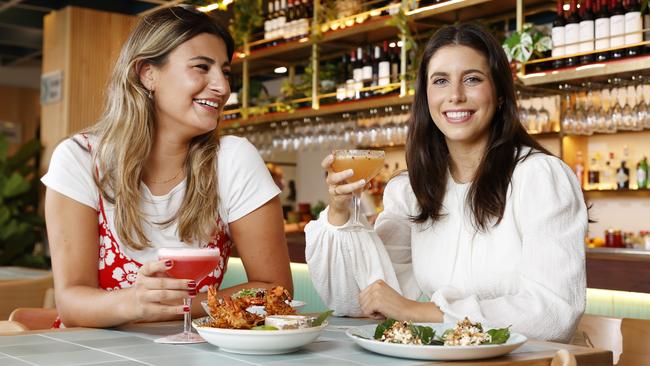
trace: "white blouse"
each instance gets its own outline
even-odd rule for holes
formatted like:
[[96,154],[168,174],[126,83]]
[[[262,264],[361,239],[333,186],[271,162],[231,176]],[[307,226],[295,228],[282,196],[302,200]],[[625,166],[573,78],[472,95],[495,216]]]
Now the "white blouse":
[[423,224],[415,224],[408,218],[419,214],[419,207],[406,173],[392,179],[387,185],[384,195],[384,210],[377,219],[374,232],[343,232],[327,222],[327,210],[306,226],[306,256],[313,282],[324,303],[339,315],[358,316],[362,314],[358,301],[360,291],[380,278],[409,299],[415,300],[423,296],[436,304],[444,314],[444,322],[456,322],[466,317],[490,326],[501,327],[512,325],[512,330],[536,339],[568,342],[585,308],[586,285],[584,243],[588,222],[586,205],[576,177],[570,168],[557,157],[536,153],[516,165],[509,188],[503,219],[486,233],[478,231],[472,226],[471,213],[465,202],[470,184],[457,184],[449,177],[443,204],[444,217],[432,225],[430,220]]

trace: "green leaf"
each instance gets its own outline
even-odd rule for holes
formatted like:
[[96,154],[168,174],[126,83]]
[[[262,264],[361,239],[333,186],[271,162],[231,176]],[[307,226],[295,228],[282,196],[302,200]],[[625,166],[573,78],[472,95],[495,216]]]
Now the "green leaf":
[[10,171],[25,166],[29,160],[33,159],[39,152],[41,148],[40,141],[36,139],[32,139],[21,146],[20,148],[14,155],[7,159],[7,169]]
[[261,326],[256,326],[250,329],[255,330],[265,330],[270,331],[279,330],[277,327],[269,325],[259,325]]
[[422,344],[427,345],[431,344],[432,340],[433,340],[435,335],[435,331],[431,327],[425,326],[421,326],[415,325],[411,323],[410,325],[410,329],[413,335],[419,338],[422,342]]
[[487,332],[491,337],[491,342],[483,344],[503,344],[509,339],[510,335],[509,327],[505,328],[491,329]]
[[324,312],[323,312],[316,318],[312,324],[315,327],[317,327],[321,325],[329,316],[333,314],[334,311],[332,310],[328,310]]
[[29,182],[17,173],[13,173],[6,182],[3,188],[1,193],[3,197],[8,198],[17,196],[29,190],[30,186]]
[[374,337],[375,339],[380,340],[382,336],[385,331],[390,328],[393,324],[397,322],[395,319],[389,319],[391,318],[387,319],[383,322],[379,324],[375,330]]
[[5,135],[1,134],[0,135],[0,163],[3,163],[7,161],[7,155],[9,144],[9,143]]

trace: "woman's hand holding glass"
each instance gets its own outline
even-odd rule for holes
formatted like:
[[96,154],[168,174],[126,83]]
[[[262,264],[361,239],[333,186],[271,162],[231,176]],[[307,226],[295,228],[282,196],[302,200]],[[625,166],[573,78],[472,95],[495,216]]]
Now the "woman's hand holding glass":
[[132,308],[135,320],[144,322],[161,321],[175,319],[180,314],[190,311],[189,307],[183,305],[183,301],[188,295],[192,297],[196,296],[196,282],[192,280],[170,278],[165,272],[173,267],[173,261],[169,260],[161,260],[159,261],[152,261],[144,263],[139,270],[134,284],[132,288],[133,294],[133,304]]
[[331,153],[321,163],[322,167],[327,170],[327,175],[326,182],[328,186],[328,190],[330,197],[330,204],[328,216],[328,221],[333,225],[340,226],[345,224],[349,220],[350,214],[349,206],[354,194],[363,190],[367,182],[363,179],[359,180],[355,182],[347,183],[347,180],[355,174],[351,168],[337,173],[333,171],[331,166],[334,161],[334,157]]

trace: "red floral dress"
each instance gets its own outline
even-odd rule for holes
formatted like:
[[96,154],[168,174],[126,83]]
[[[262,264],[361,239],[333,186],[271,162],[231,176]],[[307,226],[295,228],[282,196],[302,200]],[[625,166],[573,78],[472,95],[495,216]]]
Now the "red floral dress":
[[[108,291],[129,288],[134,284],[138,271],[142,264],[123,253],[107,223],[103,200],[100,193],[99,198],[98,225],[99,237],[99,252],[98,271],[99,287]],[[201,290],[211,285],[219,287],[223,279],[232,245],[232,241],[226,231],[220,217],[217,222],[217,231],[212,240],[205,246],[211,248],[218,248],[220,252],[220,260],[216,269],[198,284],[197,289]],[[52,327],[58,328],[62,325],[61,320],[57,319]],[[84,134],[89,151],[91,151],[91,146],[87,138]]]

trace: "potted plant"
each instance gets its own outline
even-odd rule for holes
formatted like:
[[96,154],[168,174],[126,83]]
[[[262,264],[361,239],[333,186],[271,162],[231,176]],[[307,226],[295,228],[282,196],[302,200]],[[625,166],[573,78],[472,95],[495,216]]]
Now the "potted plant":
[[502,46],[507,56],[512,68],[514,77],[519,65],[529,61],[532,58],[540,58],[544,57],[543,53],[551,50],[552,46],[551,38],[542,31],[539,27],[535,26],[531,23],[525,23],[521,32],[516,31],[511,33],[509,37],[504,42]]
[[38,212],[38,204],[39,198],[38,189],[39,183],[37,159],[40,153],[41,147],[40,142],[35,139],[27,142],[12,156],[8,155],[9,143],[4,135],[0,135],[0,266],[21,266],[43,268],[49,267],[49,262],[43,253],[39,253],[38,243],[42,243],[44,227],[44,221]]

